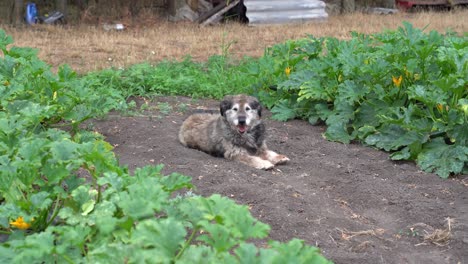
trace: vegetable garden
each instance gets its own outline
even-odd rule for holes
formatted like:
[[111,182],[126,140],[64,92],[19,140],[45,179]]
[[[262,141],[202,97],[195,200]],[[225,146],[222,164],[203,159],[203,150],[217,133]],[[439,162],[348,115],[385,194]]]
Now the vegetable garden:
[[0,30],[0,48],[3,54],[0,64],[0,191],[1,258],[5,263],[42,262],[49,263],[114,262],[211,263],[328,263],[319,250],[297,239],[282,243],[273,240],[262,246],[257,241],[267,239],[270,227],[251,216],[248,207],[216,194],[206,197],[193,194],[192,178],[176,173],[164,175],[161,166],[146,166],[132,171],[120,164],[109,143],[99,134],[83,128],[86,121],[105,116],[112,110],[126,112],[135,110],[134,96],[180,95],[202,98],[219,98],[226,94],[245,92],[256,95],[269,108],[277,120],[303,119],[312,124],[326,124],[326,139],[343,143],[358,142],[388,151],[394,160],[414,160],[422,170],[435,173],[444,178],[467,173],[468,167],[468,38],[451,33],[424,32],[405,23],[399,30],[372,35],[354,34],[350,41],[311,37],[276,45],[266,50],[264,56],[258,59],[248,58],[235,62],[227,55],[211,57],[206,63],[195,63],[188,58],[182,62],[162,62],[156,65],[141,64],[125,69],[109,69],[80,76],[64,64],[55,75],[48,65],[39,59],[34,49],[11,46],[13,40]]

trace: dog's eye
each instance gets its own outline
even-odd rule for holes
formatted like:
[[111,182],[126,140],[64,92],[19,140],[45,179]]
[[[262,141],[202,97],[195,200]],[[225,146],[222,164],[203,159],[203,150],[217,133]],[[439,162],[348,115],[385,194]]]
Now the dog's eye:
[[244,110],[249,111],[252,109],[250,107],[245,107],[247,108]]
[[236,107],[232,109],[233,111],[237,112],[238,111],[238,107],[237,109]]

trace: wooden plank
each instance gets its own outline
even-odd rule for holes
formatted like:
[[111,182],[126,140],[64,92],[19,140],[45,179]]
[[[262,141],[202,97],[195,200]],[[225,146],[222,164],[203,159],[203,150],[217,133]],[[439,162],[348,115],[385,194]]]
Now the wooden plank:
[[201,14],[197,20],[198,23],[201,23],[218,12],[225,7],[227,6],[226,1],[223,1],[223,2],[212,9],[208,11]]
[[210,17],[201,23],[201,25],[205,26],[210,24],[212,23],[219,22],[221,19],[223,14],[230,10],[232,8],[236,5],[239,4],[240,0],[235,0],[223,8],[219,11],[215,13]]

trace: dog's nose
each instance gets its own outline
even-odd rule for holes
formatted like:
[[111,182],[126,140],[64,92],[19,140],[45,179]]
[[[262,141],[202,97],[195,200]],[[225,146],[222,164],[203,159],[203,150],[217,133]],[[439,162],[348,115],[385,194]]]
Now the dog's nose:
[[240,116],[239,115],[238,120],[239,125],[245,125],[246,123],[246,117],[244,116]]

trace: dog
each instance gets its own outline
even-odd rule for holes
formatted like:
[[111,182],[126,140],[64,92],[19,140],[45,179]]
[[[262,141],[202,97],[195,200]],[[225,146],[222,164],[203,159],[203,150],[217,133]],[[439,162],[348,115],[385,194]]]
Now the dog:
[[224,97],[220,104],[220,113],[216,114],[204,113],[196,113],[191,115],[185,120],[181,126],[178,137],[181,144],[187,147],[200,150],[217,157],[223,157],[227,159],[234,160],[258,169],[270,169],[279,164],[283,164],[289,161],[289,158],[268,149],[266,142],[266,128],[261,118],[262,112],[262,107],[256,98],[243,94],[238,95],[231,95]]

